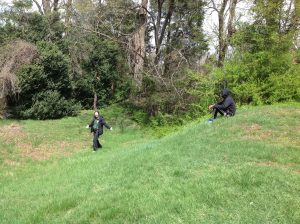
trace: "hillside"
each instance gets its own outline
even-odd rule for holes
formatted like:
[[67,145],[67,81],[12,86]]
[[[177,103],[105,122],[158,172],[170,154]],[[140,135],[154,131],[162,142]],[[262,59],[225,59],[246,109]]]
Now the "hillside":
[[163,138],[154,137],[131,121],[127,119],[120,108],[114,107],[103,111],[104,116],[114,128],[113,132],[106,131],[102,139],[104,149],[92,154],[90,132],[84,127],[91,119],[91,112],[83,111],[80,116],[58,120],[36,121],[28,120],[22,121],[0,120],[0,223],[300,223],[300,104],[291,104],[242,108],[234,118],[217,120],[211,125],[204,121],[194,122]]

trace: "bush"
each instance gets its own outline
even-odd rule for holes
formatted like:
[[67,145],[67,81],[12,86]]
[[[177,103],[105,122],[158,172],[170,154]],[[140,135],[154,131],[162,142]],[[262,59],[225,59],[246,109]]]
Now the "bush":
[[280,35],[269,27],[258,25],[248,25],[240,29],[235,35],[233,42],[235,51],[232,57],[224,64],[224,68],[215,70],[214,74],[220,83],[225,82],[235,95],[237,101],[241,104],[269,104],[284,101],[299,100],[299,80],[300,66],[295,62],[297,58],[290,53],[291,40],[289,35]]
[[22,112],[21,115],[26,118],[45,119],[55,119],[60,118],[66,116],[74,116],[78,114],[80,110],[80,104],[75,102],[74,100],[67,100],[63,97],[62,97],[58,91],[53,91],[49,90],[49,91],[42,92],[38,94],[34,97],[32,106],[28,109]]
[[187,79],[186,86],[184,87],[186,92],[186,99],[191,99],[188,103],[189,109],[190,114],[194,117],[199,115],[203,115],[207,113],[208,107],[211,104],[215,101],[215,94],[217,90],[216,85],[216,80],[213,79],[212,76],[203,74],[190,70],[189,69],[186,73]]
[[300,101],[300,78],[299,74],[300,70],[299,64],[297,69],[296,65],[294,68],[293,68],[287,71],[284,75],[279,76],[277,75],[271,75],[268,81],[269,84],[267,89],[268,89],[270,96],[266,102],[269,103],[288,101],[297,100],[295,101]]
[[62,95],[66,97],[70,97],[72,92],[71,84],[69,76],[69,63],[68,59],[59,49],[56,45],[43,41],[38,43],[38,47],[40,55],[40,60],[41,60],[40,64],[43,66],[43,70],[47,77],[47,89],[59,91]]
[[22,101],[26,99],[32,99],[35,93],[46,88],[47,84],[47,75],[45,74],[43,66],[35,64],[31,65],[28,65],[24,66],[18,76],[19,87],[21,91],[20,96],[21,94],[21,99]]
[[24,118],[44,119],[51,118],[51,119],[64,117],[65,116],[72,116],[77,114],[80,108],[80,104],[71,99],[72,93],[72,86],[69,78],[68,59],[59,49],[55,44],[44,42],[38,42],[39,57],[36,64],[27,65],[22,68],[18,74],[19,88],[20,86],[21,91],[18,98],[15,102],[15,113]]
[[[292,59],[283,54],[281,57],[272,55],[264,54],[265,58],[261,58],[257,59],[257,54],[253,55],[248,55],[246,60],[239,60],[233,59],[225,64],[223,69],[217,69],[214,74],[218,78],[219,82],[224,82],[228,83],[228,86],[236,96],[236,100],[241,104],[254,104],[252,105],[268,104],[285,101],[294,100],[299,100],[299,77],[300,69],[299,65],[292,64]],[[269,61],[265,64],[260,62],[262,61]]]
[[87,55],[89,55],[83,61],[81,66],[83,70],[83,75],[77,76],[75,79],[75,98],[80,101],[84,108],[90,108],[93,102],[94,93],[97,94],[98,105],[102,107],[116,100],[122,100],[128,96],[128,83],[124,79],[124,74],[126,74],[126,67],[120,46],[116,43],[112,41],[104,40],[94,35],[89,35],[86,41],[90,44],[91,48]]
[[132,113],[133,118],[140,124],[145,124],[152,127],[180,125],[187,121],[204,115],[208,113],[208,106],[214,102],[215,102],[216,90],[216,80],[210,75],[200,73],[190,69],[186,69],[179,73],[181,77],[179,81],[173,82],[174,86],[166,86],[159,83],[150,75],[144,76],[142,88],[143,93],[142,93],[140,98],[136,98],[135,101],[130,101],[128,106],[138,112]]

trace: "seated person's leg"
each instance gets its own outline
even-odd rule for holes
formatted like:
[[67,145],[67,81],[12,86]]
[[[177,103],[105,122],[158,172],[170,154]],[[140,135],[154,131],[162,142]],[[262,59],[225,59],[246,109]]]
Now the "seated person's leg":
[[234,116],[234,115],[231,111],[227,110],[226,111],[226,116],[230,117]]
[[225,112],[216,108],[213,110],[213,118],[216,119],[217,118],[217,114],[220,113],[223,117],[225,113]]

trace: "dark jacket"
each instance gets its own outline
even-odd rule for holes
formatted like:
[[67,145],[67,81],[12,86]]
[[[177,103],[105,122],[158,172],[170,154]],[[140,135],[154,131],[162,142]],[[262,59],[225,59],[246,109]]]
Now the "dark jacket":
[[99,119],[98,127],[95,131],[93,127],[94,122],[96,119],[96,117],[94,117],[89,126],[91,128],[91,132],[95,132],[98,131],[99,135],[102,135],[103,133],[103,126],[104,126],[108,129],[112,128],[107,124],[102,116],[99,116],[98,121]]
[[230,94],[230,91],[228,89],[224,89],[222,92],[222,97],[224,99],[220,102],[214,105],[214,108],[221,110],[233,116],[234,114],[235,116],[236,108],[235,103],[233,99]]

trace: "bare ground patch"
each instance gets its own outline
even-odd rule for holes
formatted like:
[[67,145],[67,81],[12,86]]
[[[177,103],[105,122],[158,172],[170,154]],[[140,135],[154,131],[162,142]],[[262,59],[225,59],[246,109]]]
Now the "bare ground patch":
[[26,136],[22,129],[22,126],[18,124],[13,123],[9,125],[7,125],[0,127],[0,138],[1,138],[7,142],[14,142],[22,139]]
[[271,138],[274,134],[272,130],[266,130],[260,125],[255,123],[253,124],[245,124],[233,127],[234,130],[241,130],[242,132],[242,138],[246,140],[263,140]]
[[11,166],[20,166],[20,162],[18,162],[13,160],[8,159],[4,160],[4,164]]
[[266,161],[268,162],[256,162],[255,165],[265,167],[271,167],[278,168],[285,171],[289,171],[296,174],[300,174],[300,170],[299,169],[295,169],[292,167],[296,164],[281,164],[276,162],[270,161]]
[[244,128],[244,136],[242,136],[246,139],[262,140],[267,139],[273,136],[273,131],[271,130],[264,130],[262,126],[258,124],[253,124],[251,125],[246,125]]
[[22,157],[34,159],[32,160],[47,160],[51,158],[52,157],[60,157],[69,156],[76,150],[82,149],[85,146],[81,143],[75,142],[72,143],[64,141],[59,141],[49,144],[41,144],[37,146],[33,146],[32,144],[24,143],[20,143],[16,146],[20,149]]
[[295,126],[289,127],[285,127],[281,126],[276,129],[270,129],[266,128],[259,124],[255,123],[251,124],[246,124],[238,125],[231,127],[232,130],[241,132],[241,138],[245,140],[249,140],[266,141],[272,143],[281,144],[299,147],[300,149],[300,124]]
[[[20,153],[22,158],[30,158],[38,161],[51,159],[49,158],[54,157],[60,157],[67,156],[71,155],[74,151],[77,151],[85,147],[84,143],[78,142],[56,141],[49,143],[43,143],[38,145],[34,145],[29,141],[32,140],[32,136],[28,136],[23,129],[21,125],[14,123],[0,127],[0,139],[4,141],[8,144],[14,144],[19,151],[16,153]],[[8,159],[4,160],[4,164],[8,165],[15,166],[18,162]]]

